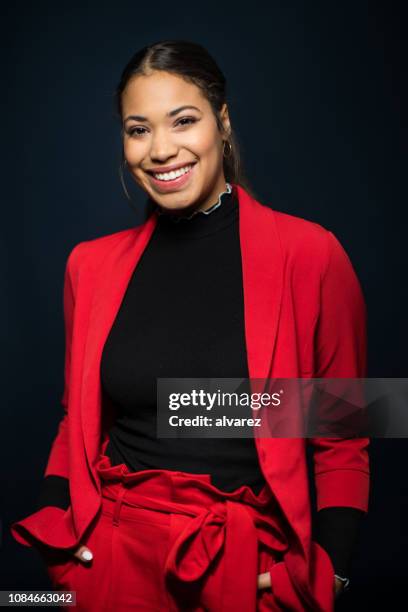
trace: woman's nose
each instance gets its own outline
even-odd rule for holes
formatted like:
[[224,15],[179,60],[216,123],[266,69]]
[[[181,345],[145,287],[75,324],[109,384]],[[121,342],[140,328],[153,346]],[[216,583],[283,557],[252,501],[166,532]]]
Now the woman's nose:
[[177,148],[175,144],[170,137],[165,137],[162,133],[153,138],[151,142],[150,156],[153,161],[158,161],[162,162],[173,156],[177,155]]

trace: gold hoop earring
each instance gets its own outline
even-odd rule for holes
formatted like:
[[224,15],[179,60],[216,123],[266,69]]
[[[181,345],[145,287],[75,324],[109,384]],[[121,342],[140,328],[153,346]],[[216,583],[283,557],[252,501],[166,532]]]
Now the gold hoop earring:
[[[231,157],[232,153],[232,146],[230,141],[229,140],[225,140],[224,142],[223,149],[223,156],[227,158]],[[229,150],[227,156],[225,153],[225,145],[227,142],[229,146]]]

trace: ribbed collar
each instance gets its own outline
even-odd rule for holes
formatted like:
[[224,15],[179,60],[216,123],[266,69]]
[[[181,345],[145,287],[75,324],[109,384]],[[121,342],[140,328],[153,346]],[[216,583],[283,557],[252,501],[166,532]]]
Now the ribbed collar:
[[213,234],[238,221],[238,203],[236,189],[229,183],[227,183],[227,190],[220,193],[218,199],[210,208],[205,211],[196,211],[189,215],[175,217],[161,210],[158,213],[158,219],[155,231],[156,235],[169,238],[184,239],[199,238]]

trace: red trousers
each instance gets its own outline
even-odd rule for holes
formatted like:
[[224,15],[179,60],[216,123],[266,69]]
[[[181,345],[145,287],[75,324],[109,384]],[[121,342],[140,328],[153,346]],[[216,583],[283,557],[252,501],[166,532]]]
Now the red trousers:
[[248,612],[281,611],[270,588],[257,589],[257,574],[268,571],[271,565],[280,560],[288,545],[283,531],[278,508],[268,485],[257,495],[246,485],[232,492],[223,492],[213,485],[209,474],[193,474],[176,471],[152,469],[131,473],[123,463],[112,467],[108,457],[101,453],[97,467],[101,481],[102,503],[100,512],[81,542],[93,552],[93,560],[85,564],[69,554],[61,561],[46,566],[54,589],[76,591],[76,612]]

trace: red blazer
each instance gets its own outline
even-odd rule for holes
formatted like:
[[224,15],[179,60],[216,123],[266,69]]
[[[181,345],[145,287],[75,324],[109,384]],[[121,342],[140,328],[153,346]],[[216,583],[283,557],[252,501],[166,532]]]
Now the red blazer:
[[[252,198],[242,187],[236,185],[239,204],[239,229],[242,260],[246,346],[250,378],[366,377],[366,310],[361,288],[349,259],[334,234],[315,223],[271,209]],[[30,547],[38,540],[50,546],[64,548],[76,547],[101,506],[100,484],[96,475],[95,465],[114,414],[107,404],[102,407],[100,363],[103,346],[119,308],[131,276],[158,221],[154,211],[143,225],[77,244],[67,258],[64,285],[64,310],[66,339],[64,392],[61,400],[64,413],[51,449],[44,475],[58,475],[69,479],[71,504],[67,510],[48,506],[11,525],[14,539]],[[271,576],[275,597],[290,610],[304,609],[304,601],[313,610],[332,611],[331,578],[334,572],[330,558],[324,549],[311,539],[311,513],[306,460],[306,444],[310,443],[313,448],[317,509],[333,506],[350,506],[368,512],[369,476],[368,438],[320,438],[255,438],[256,446],[262,470],[292,530],[291,545],[283,561],[272,565]]]

